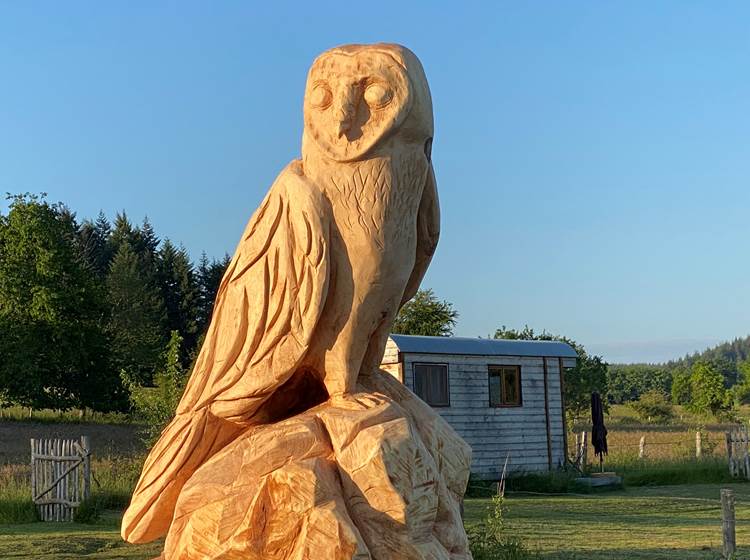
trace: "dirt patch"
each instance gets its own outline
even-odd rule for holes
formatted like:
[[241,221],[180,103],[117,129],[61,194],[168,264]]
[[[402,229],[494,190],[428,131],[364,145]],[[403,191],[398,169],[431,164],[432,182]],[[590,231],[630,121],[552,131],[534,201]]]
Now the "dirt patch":
[[139,427],[130,425],[84,424],[66,423],[59,424],[10,421],[0,421],[0,464],[17,463],[28,463],[30,459],[30,438],[61,438],[76,439],[84,435],[89,436],[94,456],[98,458],[113,457],[131,457],[143,452],[144,447],[139,438],[138,431]]

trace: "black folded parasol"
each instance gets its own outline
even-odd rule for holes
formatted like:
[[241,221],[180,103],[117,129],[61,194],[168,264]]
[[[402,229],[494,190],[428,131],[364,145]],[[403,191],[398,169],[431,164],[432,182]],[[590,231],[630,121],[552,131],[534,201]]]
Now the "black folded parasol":
[[598,391],[591,394],[592,432],[592,443],[594,447],[595,453],[599,458],[601,471],[603,471],[603,457],[608,453],[607,440],[607,430],[604,424],[604,417],[602,401]]

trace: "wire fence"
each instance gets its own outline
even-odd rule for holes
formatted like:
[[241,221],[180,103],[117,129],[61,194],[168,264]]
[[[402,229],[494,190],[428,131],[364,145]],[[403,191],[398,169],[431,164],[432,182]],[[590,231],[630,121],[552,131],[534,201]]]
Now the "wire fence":
[[[727,457],[726,430],[686,430],[681,432],[652,430],[641,432],[612,430],[607,434],[609,461],[640,459],[669,460],[683,460],[693,458]],[[588,439],[591,435],[585,432],[577,432],[568,437],[568,456],[578,460],[580,464],[591,464],[595,459]],[[586,433],[588,451],[583,458],[581,447],[584,433]]]

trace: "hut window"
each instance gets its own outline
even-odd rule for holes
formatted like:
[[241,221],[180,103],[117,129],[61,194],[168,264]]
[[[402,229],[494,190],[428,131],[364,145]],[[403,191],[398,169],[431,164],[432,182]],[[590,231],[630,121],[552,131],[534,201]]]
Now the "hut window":
[[422,363],[414,363],[414,390],[417,395],[428,404],[435,407],[445,407],[450,406],[448,384],[448,368],[447,364]]
[[499,407],[522,406],[520,375],[520,366],[507,366],[489,365],[489,399],[491,407]]

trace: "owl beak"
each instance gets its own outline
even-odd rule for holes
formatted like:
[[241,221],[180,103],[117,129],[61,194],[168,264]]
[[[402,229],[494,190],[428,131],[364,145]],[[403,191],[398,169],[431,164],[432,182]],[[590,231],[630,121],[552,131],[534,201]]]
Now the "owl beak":
[[337,135],[339,139],[351,130],[356,110],[355,101],[358,89],[356,86],[349,86],[343,90],[338,101],[337,126]]
[[347,133],[351,128],[351,118],[347,117],[343,117],[345,118],[340,118],[338,125],[337,136],[339,139]]

